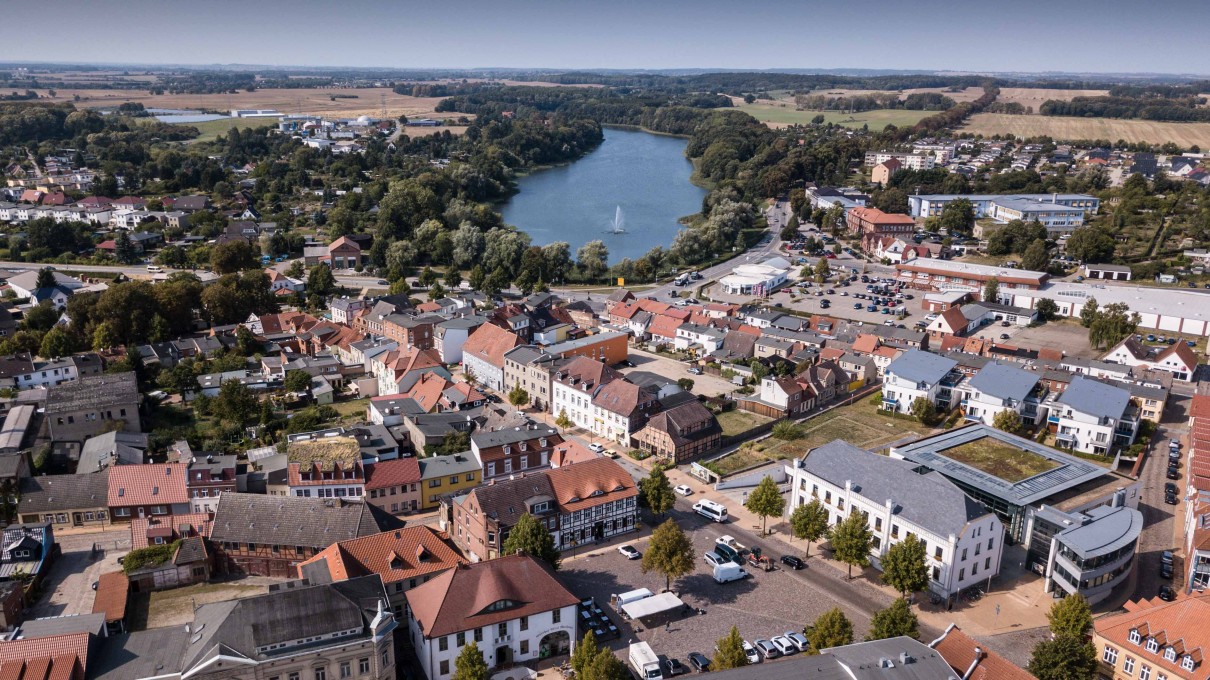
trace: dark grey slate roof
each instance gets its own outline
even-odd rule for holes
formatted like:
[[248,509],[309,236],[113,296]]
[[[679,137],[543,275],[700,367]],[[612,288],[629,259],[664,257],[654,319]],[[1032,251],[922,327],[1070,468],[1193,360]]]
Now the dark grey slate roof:
[[1059,533],[1057,537],[1062,544],[1070,548],[1082,557],[1092,557],[1111,553],[1137,540],[1143,528],[1144,518],[1138,510],[1123,506],[1116,507],[1101,506],[1073,516],[1078,519],[1087,519],[1081,524],[1077,524]]
[[132,678],[145,678],[171,675],[179,671],[182,655],[191,636],[184,626],[174,626],[112,636],[99,645],[96,653],[88,655],[88,677],[92,680],[128,680]]
[[957,366],[957,362],[952,359],[921,350],[912,349],[905,352],[889,364],[885,371],[912,382],[925,383],[931,385],[941,381],[951,370]]
[[471,436],[471,441],[480,449],[532,440],[544,437],[552,437],[558,434],[557,430],[549,426],[538,423],[534,429],[528,429],[524,427],[516,428],[510,428],[493,432],[489,431],[479,431]]
[[987,514],[986,510],[943,476],[935,472],[918,474],[914,463],[867,452],[840,439],[811,450],[797,465],[802,469],[843,489],[846,481],[851,481],[855,491],[872,502],[880,505],[891,499],[896,505],[896,514],[941,536],[958,534],[968,522]]
[[970,381],[970,386],[990,396],[1022,402],[1028,396],[1038,381],[1038,374],[1015,367],[998,363],[992,363],[983,367]]
[[[186,645],[180,667],[184,673],[215,655],[235,653],[261,662],[278,654],[297,653],[297,646],[271,651],[258,651],[258,648],[360,628],[366,637],[368,625],[373,619],[379,602],[387,599],[380,577],[375,574],[336,583],[283,589],[260,596],[240,600],[201,605],[195,612],[192,628],[195,632]],[[327,644],[349,645],[355,638],[344,637]],[[321,648],[325,643],[319,642],[312,646]]]
[[1080,412],[1100,418],[1121,419],[1129,401],[1129,392],[1124,389],[1082,376],[1078,376],[1072,380],[1068,387],[1058,398],[1057,402]]
[[403,527],[404,523],[371,504],[334,499],[307,498],[240,493],[224,493],[218,503],[211,531],[211,540],[215,542],[272,543],[291,546],[300,545],[316,548],[324,548],[336,542],[374,534],[390,529]]
[[22,479],[20,483],[20,499],[18,513],[32,513],[59,512],[77,509],[88,509],[108,506],[108,482],[109,470],[100,472],[74,475],[44,475]]
[[104,612],[97,613],[74,615],[64,615],[46,618],[27,620],[20,625],[20,638],[26,639],[80,633],[87,633],[98,634],[104,629],[106,621]]
[[[830,656],[846,667],[854,680],[957,680],[960,676],[952,670],[940,653],[917,640],[903,636],[894,638],[859,643],[823,650],[824,654]],[[885,659],[891,664],[883,664]]]

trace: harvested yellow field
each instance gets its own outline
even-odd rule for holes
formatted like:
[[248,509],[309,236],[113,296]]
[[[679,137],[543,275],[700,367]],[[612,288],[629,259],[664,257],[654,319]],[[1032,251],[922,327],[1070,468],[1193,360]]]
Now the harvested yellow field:
[[[818,95],[826,95],[836,97],[867,96],[890,92],[897,92],[902,100],[912,93],[938,93],[950,98],[959,103],[977,99],[984,94],[981,87],[969,87],[962,91],[952,92],[945,88],[939,87],[937,88],[916,88],[901,90],[871,90],[849,89],[815,89],[809,94]],[[788,99],[793,100],[792,96]]]
[[389,88],[342,89],[338,88],[292,89],[263,89],[252,92],[243,91],[233,94],[175,94],[153,95],[140,90],[80,89],[56,89],[56,95],[52,100],[46,90],[39,90],[40,101],[72,102],[77,94],[80,98],[75,104],[82,108],[113,107],[125,102],[138,102],[149,108],[182,109],[208,109],[226,112],[232,109],[272,109],[289,114],[305,114],[353,117],[362,115],[379,116],[385,110],[388,116],[431,117],[435,118],[456,117],[462,114],[450,113],[436,114],[433,110],[442,97],[415,97],[396,94]]
[[1104,96],[1108,95],[1108,90],[1081,90],[1030,88],[1002,88],[996,102],[1003,103],[1017,103],[1027,107],[1032,107],[1035,112],[1046,100],[1058,100],[1067,101],[1080,96]]
[[1098,118],[1064,117],[1033,115],[984,114],[974,115],[960,131],[988,136],[998,134],[1009,134],[1019,137],[1046,136],[1065,141],[1101,139],[1113,141],[1144,142],[1159,144],[1171,142],[1183,147],[1197,145],[1204,148],[1210,147],[1210,123],[1187,123]]

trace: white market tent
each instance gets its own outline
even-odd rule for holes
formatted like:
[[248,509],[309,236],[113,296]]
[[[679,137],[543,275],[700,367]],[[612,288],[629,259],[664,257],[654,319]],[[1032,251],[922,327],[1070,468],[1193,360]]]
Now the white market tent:
[[684,606],[683,601],[673,593],[662,593],[656,595],[631,602],[622,606],[622,610],[629,618],[633,620],[658,614],[679,608]]

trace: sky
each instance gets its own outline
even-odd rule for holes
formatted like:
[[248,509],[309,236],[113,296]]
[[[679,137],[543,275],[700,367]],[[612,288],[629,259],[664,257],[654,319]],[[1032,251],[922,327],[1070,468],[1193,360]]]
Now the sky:
[[[10,30],[0,44],[0,60],[106,63],[242,64],[426,68],[660,69],[665,68],[851,68],[1018,72],[1141,72],[1210,74],[1210,51],[1204,49],[1210,14],[1209,0],[815,0],[593,0],[127,0],[55,0],[55,37],[38,30]],[[3,2],[5,23],[12,27],[45,25],[43,2]]]

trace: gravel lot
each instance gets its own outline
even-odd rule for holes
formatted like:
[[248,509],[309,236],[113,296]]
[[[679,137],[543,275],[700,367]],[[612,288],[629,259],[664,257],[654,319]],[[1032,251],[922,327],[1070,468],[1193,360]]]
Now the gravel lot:
[[1062,349],[1070,356],[1086,358],[1099,358],[1102,353],[1095,350],[1088,344],[1088,330],[1080,326],[1078,320],[1067,320],[1047,323],[1031,328],[1024,328],[996,329],[1012,334],[1012,342],[1025,347],[1036,348],[1046,347]]
[[[42,588],[44,595],[26,612],[26,618],[36,618],[85,614],[91,613],[95,596],[90,584],[96,581],[101,573],[121,570],[116,560],[130,551],[130,534],[127,526],[123,528],[100,533],[82,534],[68,534],[55,537],[62,553],[50,569]],[[99,549],[93,552],[94,544]]]
[[674,382],[682,378],[688,378],[694,381],[693,393],[706,396],[716,396],[728,393],[738,386],[716,376],[706,374],[694,375],[687,372],[689,365],[666,356],[650,353],[631,347],[629,351],[629,360],[636,366],[632,368],[622,368],[621,372],[625,375],[644,372],[658,375]]
[[[715,642],[726,634],[732,625],[737,625],[742,635],[750,641],[792,631],[799,631],[826,610],[839,605],[854,623],[855,639],[861,639],[867,631],[871,612],[889,603],[886,596],[859,581],[847,583],[827,568],[812,568],[813,556],[806,569],[797,572],[781,568],[768,573],[747,568],[753,578],[721,585],[714,582],[707,564],[699,557],[712,547],[717,537],[729,533],[747,546],[753,543],[751,535],[733,523],[713,524],[688,511],[693,499],[678,499],[678,508],[671,513],[691,536],[699,556],[696,571],[674,583],[674,589],[689,606],[706,610],[704,614],[676,612],[645,622],[626,622],[608,607],[609,595],[644,587],[658,593],[664,589],[664,579],[656,573],[641,574],[641,560],[628,560],[615,550],[565,563],[559,577],[575,593],[583,598],[593,597],[608,612],[623,634],[611,647],[623,653],[630,641],[647,640],[658,654],[676,657],[684,662],[690,650],[713,656]],[[766,553],[778,559],[785,552],[766,546]],[[631,542],[640,550],[646,550],[647,539]]]

